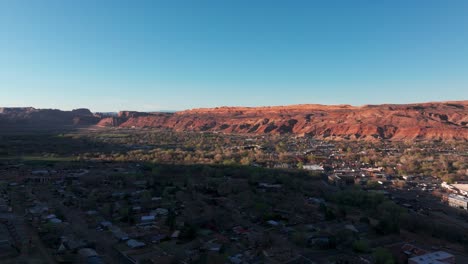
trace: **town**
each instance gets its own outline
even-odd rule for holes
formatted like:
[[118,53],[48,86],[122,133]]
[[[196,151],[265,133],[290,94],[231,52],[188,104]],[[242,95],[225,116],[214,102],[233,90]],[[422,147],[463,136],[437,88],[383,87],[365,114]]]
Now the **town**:
[[0,253],[0,264],[468,264],[468,1],[219,1],[89,1],[0,1]]
[[214,133],[176,132],[164,130],[98,129],[65,134],[32,136],[22,135],[2,136],[0,176],[0,206],[2,259],[7,263],[416,263],[466,263],[468,259],[468,212],[467,143],[322,141],[296,136],[251,136]]

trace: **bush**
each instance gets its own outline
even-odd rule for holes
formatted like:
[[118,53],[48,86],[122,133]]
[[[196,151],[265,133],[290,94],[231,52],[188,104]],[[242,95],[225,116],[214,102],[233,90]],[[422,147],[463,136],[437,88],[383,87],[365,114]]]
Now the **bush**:
[[365,240],[357,240],[353,242],[352,247],[355,252],[360,253],[366,253],[370,252],[370,247],[367,241]]
[[306,235],[302,232],[297,232],[293,234],[292,239],[292,240],[297,246],[304,247],[307,245],[307,239]]
[[394,264],[395,262],[395,261],[391,253],[386,249],[382,248],[379,248],[374,251],[373,256],[375,264]]

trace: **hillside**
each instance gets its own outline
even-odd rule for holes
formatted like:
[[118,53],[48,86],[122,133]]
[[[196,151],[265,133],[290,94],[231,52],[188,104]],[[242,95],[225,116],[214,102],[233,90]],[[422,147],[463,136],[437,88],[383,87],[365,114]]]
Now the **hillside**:
[[92,113],[87,109],[78,109],[71,111],[63,111],[55,109],[37,109],[30,107],[23,107],[19,108],[13,107],[7,108],[0,108],[0,132],[10,131],[13,132],[20,130],[42,130],[81,127],[93,125],[99,122],[101,118]]
[[105,127],[166,128],[178,131],[205,131],[229,133],[256,134],[281,134],[290,133],[300,135],[309,135],[322,139],[342,139],[377,140],[381,139],[396,140],[468,140],[468,101],[457,101],[399,105],[393,104],[356,106],[344,105],[329,106],[321,105],[301,105],[266,107],[227,107],[194,109],[172,113],[148,113],[129,111],[120,112],[118,116],[109,116],[93,115],[87,110],[82,109],[67,112],[56,110],[37,110],[32,108],[0,109],[0,125],[19,126],[24,125],[51,126],[69,125],[73,126],[94,125]]
[[130,112],[122,112],[118,118],[102,119],[99,125],[105,126],[134,127],[149,127],[168,128],[180,131],[214,131],[228,133],[244,133],[259,134],[270,133],[279,134],[290,133],[302,135],[308,134],[318,138],[337,139],[360,139],[373,140],[377,139],[408,140],[420,139],[427,140],[468,140],[468,100],[459,102],[433,103],[398,105],[369,105],[358,107],[346,105],[331,106],[317,105],[301,105],[270,107],[226,107],[188,110],[170,114],[153,114]]

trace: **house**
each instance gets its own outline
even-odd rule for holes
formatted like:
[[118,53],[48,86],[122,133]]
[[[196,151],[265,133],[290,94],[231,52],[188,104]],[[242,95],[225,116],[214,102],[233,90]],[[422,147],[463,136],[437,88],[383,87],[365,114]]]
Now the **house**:
[[113,224],[111,222],[107,221],[103,221],[100,223],[100,227],[102,227],[104,229],[110,229],[108,228],[112,227]]
[[79,250],[78,249],[78,254],[85,259],[89,258],[90,257],[98,256],[97,252],[93,249],[89,248],[83,248]]
[[162,241],[167,238],[167,236],[163,234],[159,234],[159,235],[152,236],[151,238],[151,242],[154,244],[158,244]]
[[335,175],[330,175],[328,178],[328,182],[331,184],[333,184],[339,187],[344,187],[352,185],[354,185],[355,181],[355,177],[354,175],[344,174],[333,174]]
[[72,237],[62,237],[62,239],[60,247],[61,250],[78,251],[79,250],[86,247],[88,245],[82,240],[77,240],[76,238]]
[[455,264],[455,259],[454,255],[451,254],[444,251],[436,251],[438,252],[434,252],[423,255],[413,257],[408,260],[408,264]]
[[307,200],[309,203],[321,205],[319,204],[326,204],[325,200],[322,198],[311,197],[307,198]]
[[274,184],[264,183],[260,183],[258,184],[259,188],[272,189],[277,189],[282,188],[282,185],[280,184]]
[[286,163],[278,163],[280,164],[275,164],[274,167],[276,169],[288,169],[292,167],[288,164]]
[[155,211],[156,215],[161,215],[163,216],[168,215],[169,211],[167,209],[163,208],[157,208]]
[[177,230],[173,232],[171,236],[172,239],[177,239],[180,235],[181,232],[178,230]]
[[306,164],[308,165],[303,165],[302,169],[303,168],[305,170],[317,172],[323,172],[324,170],[323,166],[318,165],[314,164]]
[[241,226],[236,226],[232,228],[233,232],[238,235],[244,235],[248,233],[249,231]]
[[47,170],[35,170],[30,172],[32,173],[30,174],[37,176],[41,175],[42,176],[46,176],[50,174],[51,173]]
[[142,207],[138,205],[136,205],[132,207],[132,212],[133,212],[137,213],[142,211]]
[[62,220],[58,218],[54,217],[55,218],[48,219],[49,223],[54,224],[58,224],[62,223]]
[[134,249],[128,249],[128,245],[120,244],[115,246],[116,251],[120,254],[121,260],[119,263],[129,263],[133,264],[142,263],[148,263],[167,264],[174,263],[174,258],[170,255],[169,255],[161,249],[157,247],[146,247]]
[[308,258],[304,256],[300,255],[288,261],[283,263],[288,264],[314,264],[317,263]]
[[410,181],[414,179],[414,176],[408,175],[403,175],[402,178],[406,181]]
[[145,180],[141,180],[133,182],[134,185],[140,188],[145,188],[147,184],[147,181]]
[[468,196],[468,184],[452,184],[452,186],[456,188],[461,195]]
[[449,194],[448,197],[448,202],[449,206],[463,209],[468,210],[468,198],[462,196],[451,194]]
[[429,253],[429,251],[423,249],[415,245],[407,243],[401,242],[403,243],[397,243],[390,246],[388,248],[392,253],[395,257],[397,261],[397,263],[408,263],[408,260],[411,258],[424,255]]
[[158,202],[162,200],[162,197],[152,197],[151,201],[156,202]]
[[346,229],[354,233],[359,233],[359,230],[352,224],[347,224],[343,227]]
[[125,241],[129,240],[129,235],[121,230],[119,227],[115,226],[111,226],[109,229],[111,232],[114,238],[115,238],[119,241]]
[[386,178],[386,174],[382,173],[374,173],[374,177],[380,179]]
[[146,245],[145,243],[134,239],[131,239],[126,242],[126,243],[129,248],[134,249],[145,247]]
[[153,215],[149,215],[145,216],[141,216],[141,220],[140,218],[141,223],[150,223],[155,221],[156,219],[157,218]]
[[28,209],[28,213],[34,216],[38,216],[49,211],[49,208],[47,206],[39,204],[35,205],[35,206]]
[[453,191],[454,187],[449,184],[445,183],[447,182],[442,182],[441,187],[447,189],[451,191]]
[[310,246],[319,248],[324,249],[331,248],[334,246],[334,242],[329,235],[318,235],[316,236],[312,236],[307,239],[307,242]]
[[241,254],[237,254],[229,257],[228,256],[229,261],[234,264],[239,264],[243,263],[242,257],[244,256]]
[[103,264],[104,262],[101,257],[97,254],[95,250],[90,248],[83,248],[77,251],[80,258],[83,261],[79,263],[98,264]]
[[221,244],[210,241],[208,242],[203,245],[203,249],[207,250],[208,251],[219,252],[221,250],[222,246]]
[[382,172],[384,168],[382,167],[378,167],[374,168],[363,168],[360,170],[374,173]]
[[42,217],[43,219],[48,220],[55,218],[56,218],[56,215],[54,214],[48,214],[50,215],[46,215]]
[[87,212],[86,210],[86,215],[90,217],[98,215],[98,212],[95,210],[88,210]]
[[280,223],[276,221],[272,220],[268,220],[270,221],[267,221],[267,225],[268,224],[275,227],[280,225]]

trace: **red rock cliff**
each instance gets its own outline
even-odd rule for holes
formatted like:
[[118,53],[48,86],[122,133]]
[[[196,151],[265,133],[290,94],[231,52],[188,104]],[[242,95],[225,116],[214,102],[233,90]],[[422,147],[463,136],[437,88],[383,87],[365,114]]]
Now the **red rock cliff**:
[[281,134],[290,133],[303,135],[307,134],[318,138],[333,139],[352,139],[375,140],[379,139],[400,140],[468,140],[468,101],[397,105],[392,104],[380,105],[369,105],[358,107],[346,105],[329,106],[319,105],[300,105],[269,107],[227,107],[196,109],[178,112],[173,114],[163,113],[149,113],[127,112],[120,113],[118,117],[111,119],[107,118],[100,121],[99,125],[103,126],[168,128],[178,131],[213,131],[228,133],[262,134],[267,133]]

